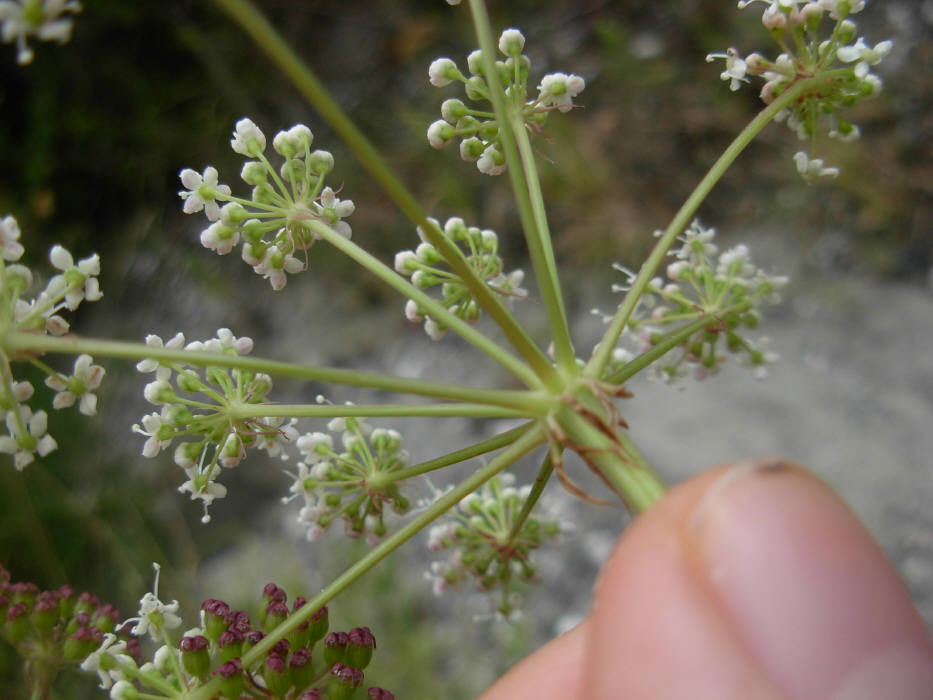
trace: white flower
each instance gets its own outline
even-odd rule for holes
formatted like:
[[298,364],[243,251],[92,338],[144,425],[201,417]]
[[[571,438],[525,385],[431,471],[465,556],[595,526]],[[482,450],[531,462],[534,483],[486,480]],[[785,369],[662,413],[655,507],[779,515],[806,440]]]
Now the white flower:
[[160,567],[157,563],[153,563],[155,574],[153,592],[147,592],[140,600],[138,617],[128,619],[125,624],[136,620],[136,625],[132,628],[131,633],[136,636],[142,636],[148,632],[153,641],[161,641],[162,637],[161,629],[174,629],[180,626],[182,619],[176,614],[180,605],[177,600],[167,604],[160,601],[158,597],[158,587]]
[[175,399],[175,395],[170,383],[167,380],[157,379],[145,385],[144,390],[144,398],[149,402],[156,405],[162,405]]
[[319,214],[329,226],[345,238],[351,238],[352,232],[350,225],[341,220],[352,214],[356,210],[353,201],[348,199],[342,200],[336,197],[334,190],[328,186],[322,190],[319,200]]
[[413,300],[408,300],[405,305],[404,310],[406,318],[412,322],[420,322],[424,320],[424,316],[420,310],[417,303]]
[[65,380],[57,376],[50,376],[45,379],[45,384],[57,392],[53,400],[53,408],[58,409],[72,406],[79,398],[79,410],[83,415],[91,416],[96,414],[97,398],[92,392],[97,389],[100,385],[105,373],[104,367],[92,364],[92,357],[87,354],[81,354],[76,360],[72,377]]
[[[208,478],[198,470],[197,466],[193,465],[185,469],[186,474],[189,478],[177,489],[181,493],[189,492],[191,500],[201,500],[204,505],[204,514],[201,520],[205,524],[211,521],[207,511],[213,500],[226,497],[227,488],[219,483]],[[178,454],[176,450],[176,464],[178,460]]]
[[574,74],[554,73],[543,76],[539,87],[539,95],[538,100],[542,105],[555,107],[561,112],[569,112],[573,106],[573,98],[585,89],[585,82],[583,78]]
[[229,254],[239,241],[240,237],[240,231],[229,226],[220,221],[216,221],[200,233],[200,241],[203,246],[208,249],[213,250],[220,255],[224,255]]
[[24,252],[24,248],[19,241],[21,234],[17,221],[13,216],[9,215],[0,220],[0,256],[7,261],[15,261],[20,259]]
[[61,270],[63,274],[57,275],[50,280],[46,290],[49,295],[56,297],[63,294],[66,307],[70,310],[76,310],[81,302],[86,299],[91,302],[99,300],[103,296],[97,278],[100,273],[100,257],[96,254],[78,261],[76,266],[70,253],[63,246],[55,245],[50,252],[50,261],[55,268]]
[[155,457],[162,450],[168,447],[171,443],[174,430],[172,425],[167,419],[169,406],[164,406],[161,413],[152,413],[142,417],[142,427],[138,424],[134,424],[130,430],[148,437],[142,449],[142,455],[149,458]]
[[2,0],[0,4],[0,38],[5,43],[17,42],[18,51],[17,60],[20,65],[31,63],[34,53],[26,44],[27,37],[36,36],[39,40],[65,42],[70,38],[72,27],[72,19],[60,17],[65,12],[77,13],[81,8],[80,3],[75,0]]
[[[20,471],[34,461],[34,455],[38,454],[43,457],[57,449],[57,444],[53,437],[47,433],[47,414],[43,411],[32,412],[29,406],[21,405],[7,412],[6,423],[9,435],[0,436],[0,452],[14,455],[14,467]],[[21,424],[27,429],[24,433],[20,429]]]
[[839,168],[833,167],[824,167],[824,160],[818,158],[810,159],[806,152],[800,151],[793,156],[799,174],[807,181],[812,181],[819,177],[826,176],[836,178],[840,172]]
[[428,71],[430,83],[437,87],[443,87],[448,85],[454,80],[459,79],[460,73],[454,61],[448,58],[438,58],[431,63]]
[[234,151],[242,155],[255,158],[262,154],[266,146],[266,139],[263,133],[253,121],[248,118],[243,118],[237,122],[235,126],[234,137],[230,142]]
[[137,700],[140,694],[130,681],[124,680],[119,680],[112,686],[110,694],[111,700]]
[[[115,680],[124,680],[124,675],[119,667],[126,666],[136,666],[135,662],[132,657],[125,653],[126,649],[126,643],[117,639],[116,634],[106,633],[100,647],[89,655],[80,665],[81,669],[90,672],[97,672],[100,679],[100,689],[110,689]],[[113,661],[104,664],[109,670],[102,667],[101,661],[104,656],[109,657]],[[114,665],[115,661],[116,667],[108,668]]]
[[321,432],[305,433],[296,439],[296,445],[299,451],[303,456],[303,462],[308,465],[312,465],[329,459],[329,457],[333,452],[333,439],[331,435]]
[[257,423],[261,428],[261,435],[257,447],[266,451],[270,457],[278,457],[284,461],[288,460],[289,456],[285,451],[285,446],[290,443],[294,443],[298,438],[298,430],[294,427],[297,422],[297,418],[291,418],[287,423],[283,424],[284,419],[279,417],[258,418]]
[[[156,378],[165,381],[169,379],[172,373],[172,368],[162,365],[156,360],[151,358],[147,358],[137,363],[136,370],[142,373],[156,372]],[[163,346],[163,342],[160,336],[153,334],[147,335],[144,342],[150,347],[170,349],[175,350],[184,347],[185,339],[183,333],[179,332]]]
[[231,188],[227,185],[218,183],[218,172],[213,166],[207,166],[201,175],[189,167],[180,171],[180,179],[186,190],[177,192],[183,201],[183,211],[187,214],[192,214],[204,210],[209,221],[216,221],[220,216],[220,206],[216,200],[217,196],[228,197],[231,193]]
[[425,333],[433,340],[438,340],[442,339],[446,332],[446,329],[441,327],[434,319],[429,316],[425,318],[424,325]]
[[294,274],[305,269],[305,265],[302,261],[290,254],[279,250],[278,246],[272,245],[267,248],[263,257],[253,268],[256,273],[269,280],[273,290],[280,291],[287,283],[286,273]]
[[730,81],[730,88],[733,92],[739,89],[741,82],[749,82],[746,77],[747,65],[746,61],[738,54],[737,50],[733,48],[729,48],[725,53],[712,53],[707,55],[706,62],[712,62],[719,58],[724,59],[726,68],[720,75],[721,80]]
[[860,12],[865,8],[865,0],[845,0],[842,4],[847,8],[847,14],[843,15],[839,11],[840,0],[820,0],[821,6],[829,12],[831,18],[838,21],[845,18],[846,16]]
[[876,44],[873,48],[866,45],[863,38],[859,37],[855,45],[851,46],[839,47],[837,54],[839,59],[844,62],[849,63],[857,61],[855,68],[855,75],[863,80],[868,74],[870,66],[876,65],[893,49],[893,43],[890,39]]
[[507,166],[503,154],[497,149],[495,145],[489,145],[483,152],[482,156],[477,160],[476,165],[480,172],[489,175],[498,175],[505,171]]

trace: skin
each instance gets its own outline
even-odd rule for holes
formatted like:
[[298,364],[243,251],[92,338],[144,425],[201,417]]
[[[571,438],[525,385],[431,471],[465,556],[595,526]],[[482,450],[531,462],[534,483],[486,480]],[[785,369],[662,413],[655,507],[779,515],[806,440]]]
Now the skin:
[[933,641],[899,577],[875,541],[843,501],[821,481],[797,465],[773,457],[719,466],[676,487],[625,531],[603,569],[594,592],[591,613],[580,625],[533,653],[486,691],[479,700],[684,700],[878,700],[930,700],[933,696]]

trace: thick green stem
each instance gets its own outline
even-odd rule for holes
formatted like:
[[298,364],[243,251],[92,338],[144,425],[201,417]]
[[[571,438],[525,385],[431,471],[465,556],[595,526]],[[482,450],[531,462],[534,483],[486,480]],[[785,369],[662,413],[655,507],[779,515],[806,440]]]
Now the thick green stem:
[[555,417],[566,436],[566,446],[578,451],[587,463],[623,501],[633,515],[642,512],[662,497],[666,489],[664,484],[622,429],[616,426],[610,438],[604,426],[599,426],[565,404],[560,407]]
[[514,409],[463,403],[451,403],[449,404],[380,404],[374,405],[246,404],[228,407],[225,412],[233,420],[266,417],[289,417],[326,418],[350,416],[371,417],[464,417],[487,418],[529,418],[528,412]]
[[241,369],[287,378],[377,389],[397,393],[515,408],[527,405],[528,399],[542,398],[543,394],[520,391],[492,390],[394,377],[345,369],[311,367],[253,357],[187,351],[149,346],[145,344],[67,336],[60,337],[24,332],[14,332],[1,340],[7,352],[19,353],[46,352],[75,355],[85,353],[98,356],[137,360],[152,358],[162,362]]
[[575,371],[575,358],[566,314],[560,288],[550,235],[534,158],[523,120],[519,112],[520,106],[507,99],[495,64],[496,48],[484,0],[469,0],[475,29],[483,56],[484,76],[488,85],[499,128],[499,138],[507,164],[507,168],[535,275],[548,316],[555,345],[555,353],[559,364],[566,371]]
[[248,0],[214,0],[254,41],[309,102],[333,128],[350,150],[406,216],[423,231],[426,237],[438,250],[468,288],[482,308],[492,317],[515,348],[542,379],[554,376],[554,369],[546,357],[517,322],[497,294],[475,275],[459,248],[444,236],[442,231],[428,220],[427,215],[372,145],[337,104],[311,70],[288,45],[262,14]]
[[[452,490],[444,495],[355,563],[321,592],[272,631],[242,657],[243,668],[250,668],[264,657],[273,646],[301,624],[313,614],[405,542],[495,475],[502,471],[519,458],[542,443],[544,439],[544,429],[539,425],[530,430],[499,455]],[[216,694],[219,680],[212,681],[186,695],[186,700],[207,700]]]
[[531,388],[541,388],[541,382],[537,375],[518,359],[461,319],[412,284],[401,275],[355,244],[321,222],[310,221],[305,223],[306,227],[374,274],[403,295],[414,300],[437,320],[498,362]]
[[617,341],[647,286],[678,236],[690,222],[701,204],[715,185],[743,150],[755,137],[777,114],[819,83],[823,79],[807,79],[796,84],[783,93],[755,117],[733,141],[706,174],[679,210],[641,268],[584,371],[584,377],[599,378],[608,364]]

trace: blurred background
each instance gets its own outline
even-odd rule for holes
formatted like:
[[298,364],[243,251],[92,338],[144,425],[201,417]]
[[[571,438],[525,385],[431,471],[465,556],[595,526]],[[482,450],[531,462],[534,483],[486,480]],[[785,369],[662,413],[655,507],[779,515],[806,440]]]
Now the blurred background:
[[[93,336],[140,340],[148,333],[205,340],[223,325],[254,339],[258,356],[503,387],[509,378],[452,339],[434,345],[401,315],[402,300],[324,245],[312,250],[311,268],[277,294],[236,257],[219,258],[199,246],[203,218],[181,214],[178,171],[214,165],[236,192],[240,161],[227,144],[235,121],[248,115],[270,136],[299,121],[338,161],[331,179],[355,202],[354,239],[384,260],[417,243],[416,234],[331,135],[328,128],[244,36],[208,2],[86,0],[69,46],[38,44],[33,65],[17,67],[12,46],[0,45],[0,215],[16,215],[33,269],[45,269],[49,247],[59,241],[80,257],[101,253],[103,300],[80,310],[72,329]],[[894,559],[927,621],[933,626],[933,517],[930,463],[933,417],[933,172],[933,92],[925,70],[933,56],[933,1],[873,2],[855,20],[870,43],[894,37],[895,49],[879,68],[886,89],[851,116],[864,135],[856,144],[825,143],[821,154],[843,170],[837,181],[808,186],[797,177],[790,156],[801,147],[788,129],[774,124],[740,158],[699,212],[703,223],[717,227],[724,244],[749,241],[755,258],[795,277],[786,302],[773,313],[765,331],[783,359],[763,384],[737,369],[683,392],[636,381],[636,399],[622,406],[637,442],[672,482],[718,461],[776,452],[803,461],[844,494]],[[755,88],[731,93],[705,54],[730,47],[774,55],[757,10],[736,11],[732,2],[564,1],[490,2],[496,28],[521,27],[535,80],[548,71],[574,72],[588,81],[578,110],[551,118],[536,144],[557,254],[580,355],[587,355],[602,329],[590,308],[613,309],[611,260],[635,266],[713,160],[760,107]],[[314,593],[360,554],[361,545],[338,536],[308,546],[293,522],[298,510],[278,503],[290,483],[279,465],[255,455],[225,477],[230,496],[214,505],[210,526],[200,525],[200,508],[176,493],[181,474],[168,455],[147,461],[130,426],[149,410],[140,395],[144,381],[130,364],[108,363],[97,420],[56,412],[49,425],[61,449],[21,473],[0,467],[0,559],[18,580],[91,591],[130,614],[151,584],[151,561],[163,563],[162,598],[178,598],[191,617],[206,596],[252,607],[267,579],[287,588],[291,596]],[[428,85],[427,65],[442,54],[463,64],[474,46],[466,7],[452,8],[439,0],[265,1],[258,3],[377,145],[430,213],[497,230],[508,266],[524,265],[524,251],[506,180],[488,178],[447,150],[428,148],[424,133],[443,100],[463,93]],[[509,627],[481,619],[488,608],[468,592],[435,600],[422,576],[427,561],[422,542],[413,542],[330,606],[336,626],[370,625],[379,641],[371,678],[405,698],[470,698],[530,650],[586,613],[592,578],[627,519],[621,510],[586,506],[551,486],[548,507],[579,524],[560,550],[542,553],[542,584],[529,594],[525,621]],[[457,448],[509,426],[471,421],[386,421],[403,432],[414,463]],[[322,390],[334,401],[380,401],[387,397],[331,387],[281,384],[276,399],[309,401]],[[517,312],[543,342],[546,325],[533,293]],[[0,645],[0,688],[18,688],[17,660]],[[64,698],[94,692],[70,676],[59,685]],[[574,477],[598,491],[578,464]],[[533,460],[518,471],[534,474]]]

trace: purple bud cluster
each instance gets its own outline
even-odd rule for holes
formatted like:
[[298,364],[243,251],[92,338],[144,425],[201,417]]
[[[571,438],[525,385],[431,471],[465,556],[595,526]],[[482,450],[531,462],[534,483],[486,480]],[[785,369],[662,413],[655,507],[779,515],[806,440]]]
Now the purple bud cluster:
[[[298,596],[289,606],[286,591],[270,582],[264,588],[258,616],[255,625],[246,611],[234,610],[223,600],[208,599],[201,605],[201,626],[183,636],[178,645],[183,667],[195,684],[219,677],[221,691],[225,697],[238,697],[249,688],[264,687],[272,697],[329,700],[344,700],[360,696],[357,691],[364,683],[363,670],[369,663],[377,643],[369,627],[358,627],[346,632],[328,630],[328,609],[322,606],[268,650],[262,660],[247,668],[243,666],[242,657],[289,618],[305,608],[307,600]],[[392,700],[395,695],[384,689],[373,686],[368,689],[369,698]]]
[[99,647],[107,634],[116,634],[126,645],[126,652],[138,662],[140,651],[138,640],[128,634],[128,626],[120,626],[121,613],[115,606],[101,602],[96,596],[86,592],[76,595],[70,586],[64,585],[56,589],[42,590],[33,582],[12,582],[10,573],[0,563],[0,637],[12,646],[30,668],[41,668],[49,680],[62,669],[76,666],[89,654]]

